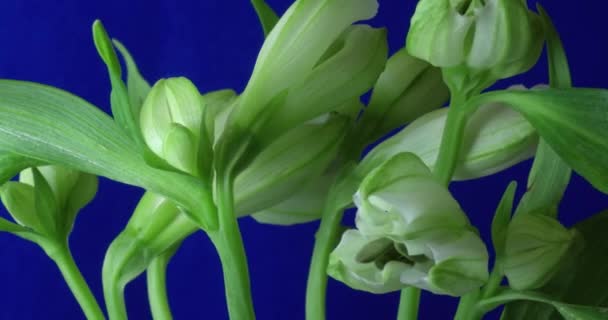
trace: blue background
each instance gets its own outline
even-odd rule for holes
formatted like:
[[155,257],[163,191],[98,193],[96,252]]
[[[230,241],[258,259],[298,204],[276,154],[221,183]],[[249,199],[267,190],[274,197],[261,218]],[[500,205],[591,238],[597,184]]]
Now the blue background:
[[[256,17],[247,0],[214,0],[181,1],[177,0],[39,1],[26,0],[0,2],[0,77],[42,82],[68,90],[109,111],[109,84],[105,68],[98,57],[91,38],[90,27],[95,18],[101,18],[112,37],[118,38],[131,50],[144,76],[152,82],[161,77],[185,76],[193,80],[203,92],[224,88],[243,90],[264,37]],[[317,222],[288,228],[262,225],[246,217],[241,224],[251,269],[254,300],[259,319],[303,319],[306,276]],[[83,319],[80,310],[56,268],[40,249],[11,235],[0,233],[0,319]],[[169,267],[168,288],[175,319],[227,319],[220,266],[214,250],[206,237],[200,233],[187,239]],[[574,82],[577,86],[608,87],[608,72],[605,10],[599,1],[540,1],[553,17],[562,36],[570,58]],[[125,224],[143,190],[102,179],[98,196],[79,216],[71,241],[75,257],[96,296],[102,300],[100,272],[105,249]],[[508,182],[514,178],[520,181],[519,195],[521,196],[530,160],[495,176],[471,182],[453,184],[452,190],[484,237],[488,238],[490,220],[496,204]],[[396,313],[398,295],[375,295],[354,291],[330,279],[328,297],[329,319],[392,319]],[[608,206],[608,198],[596,191],[580,178],[575,176],[563,203],[561,215],[568,225]],[[372,24],[389,28],[391,52],[402,46],[415,0],[380,0],[380,12]],[[447,319],[454,313],[456,299],[423,294],[420,319]],[[149,319],[144,277],[140,277],[128,287],[126,292],[130,318]],[[497,85],[501,87],[518,82],[530,85],[547,81],[545,63],[543,59],[530,73]],[[290,4],[289,0],[270,0],[270,4],[282,13]]]

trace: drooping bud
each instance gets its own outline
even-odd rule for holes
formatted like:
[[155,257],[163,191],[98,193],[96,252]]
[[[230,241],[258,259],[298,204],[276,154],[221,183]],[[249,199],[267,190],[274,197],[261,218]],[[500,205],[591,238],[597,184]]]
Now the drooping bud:
[[523,213],[515,216],[511,222],[507,230],[503,269],[511,287],[518,290],[537,289],[547,283],[559,270],[568,255],[573,256],[581,248],[576,229],[568,230],[555,219],[540,213]]
[[407,49],[412,55],[441,68],[457,68],[461,74],[463,71],[474,78],[486,78],[475,80],[485,84],[479,90],[499,79],[507,78],[525,71],[535,64],[540,54],[543,42],[543,32],[539,17],[528,9],[525,1],[517,0],[421,0],[411,20],[410,30],[407,37]]
[[358,230],[345,233],[340,243],[331,256],[328,273],[352,287],[377,293],[393,291],[410,285],[440,294],[460,296],[483,285],[488,277],[487,265],[488,255],[486,248],[456,201],[445,187],[435,181],[430,171],[419,158],[410,153],[402,153],[395,156],[374,170],[364,179],[354,199],[358,209],[356,223]]
[[203,119],[204,115],[204,101],[194,84],[186,78],[180,77],[159,80],[153,87],[143,104],[140,115],[140,125],[145,142],[154,153],[175,168],[195,176],[206,174],[206,167],[210,166],[211,147]]
[[[519,113],[504,105],[496,103],[480,107],[470,118],[465,129],[463,144],[453,180],[464,180],[473,179],[496,173],[533,156],[538,142],[538,135],[529,122]],[[359,176],[364,176],[377,166],[400,152],[411,152],[417,155],[428,167],[433,168],[437,159],[448,110],[444,108],[429,113],[419,118],[395,135],[386,140],[374,148],[363,160],[357,169]]]

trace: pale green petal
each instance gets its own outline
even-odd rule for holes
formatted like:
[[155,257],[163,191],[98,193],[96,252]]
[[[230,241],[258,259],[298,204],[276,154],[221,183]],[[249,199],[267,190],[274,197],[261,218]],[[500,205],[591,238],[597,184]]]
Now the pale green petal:
[[378,239],[373,237],[366,237],[356,230],[348,230],[342,235],[342,239],[336,248],[331,254],[327,272],[332,277],[346,284],[354,289],[375,293],[385,293],[399,290],[405,286],[400,281],[400,274],[409,267],[405,264],[396,262],[390,262],[385,265],[383,269],[379,269],[373,262],[365,263],[358,262],[356,258],[361,249],[367,244],[372,241]]
[[375,0],[301,0],[295,2],[280,19],[266,39],[260,52],[252,75],[243,96],[242,102],[234,120],[240,127],[247,127],[260,113],[273,97],[292,86],[303,77],[310,73],[330,46],[342,33],[345,29],[356,21],[368,19],[375,15],[378,5]]
[[323,211],[326,199],[334,177],[332,174],[324,174],[312,180],[288,198],[277,205],[251,215],[257,222],[279,225],[290,225],[304,223],[319,219]]
[[[501,104],[491,104],[478,109],[468,122],[465,130],[461,154],[454,176],[454,180],[465,180],[478,178],[496,173],[533,156],[538,142],[538,135],[529,122],[520,114]],[[438,154],[448,109],[441,109],[429,113],[421,117],[392,137],[386,140],[374,148],[363,160],[357,169],[358,175],[363,176],[381,163],[402,152],[411,152],[417,155],[430,168],[434,167]]]
[[320,174],[334,158],[345,133],[347,119],[336,115],[320,123],[307,123],[286,133],[263,151],[235,180],[235,196],[236,210],[239,215],[250,214],[275,205],[286,199],[298,190],[301,186]]

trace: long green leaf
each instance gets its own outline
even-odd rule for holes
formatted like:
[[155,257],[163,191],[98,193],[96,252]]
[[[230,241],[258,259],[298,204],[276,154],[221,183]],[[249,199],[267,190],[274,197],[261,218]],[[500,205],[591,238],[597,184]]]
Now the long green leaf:
[[250,0],[257,14],[264,31],[264,35],[267,36],[275,26],[279,19],[278,15],[275,12],[264,0]]
[[21,171],[29,167],[37,166],[42,164],[41,162],[8,152],[6,151],[0,150],[0,186],[6,182],[16,175]]
[[471,100],[470,106],[474,107],[489,102],[503,102],[523,114],[526,119],[535,127],[539,134],[560,157],[572,168],[586,179],[596,188],[604,193],[608,193],[608,140],[606,136],[608,129],[608,90],[600,89],[575,89],[555,89],[524,91],[511,90],[497,91],[481,95]]
[[507,230],[512,213],[513,203],[517,186],[516,181],[512,181],[508,186],[503,195],[495,212],[491,227],[492,241],[498,260],[504,254]]
[[[209,202],[209,191],[205,190],[201,182],[182,174],[155,169],[147,165],[129,138],[117,126],[108,115],[81,99],[67,92],[54,88],[34,83],[6,80],[0,80],[0,150],[6,150],[25,157],[48,163],[59,164],[125,183],[142,187],[169,197],[198,216],[194,217],[199,224],[206,224],[210,229],[215,227],[214,209]],[[206,215],[204,219],[197,215]]]
[[[540,140],[535,159],[528,180],[528,190],[522,199],[517,209],[517,214],[523,212],[532,212],[544,208],[550,208],[549,214],[553,216],[557,216],[557,208],[565,191],[570,179],[572,171],[568,165],[563,161],[543,139]],[[550,84],[554,88],[568,88],[572,87],[569,65],[562,43],[558,33],[549,16],[541,6],[537,5],[539,11],[542,19],[546,37]]]
[[[608,308],[608,292],[605,287],[608,282],[608,243],[606,239],[606,230],[608,230],[608,209],[576,225],[575,229],[579,232],[584,240],[584,248],[582,252],[572,259],[571,263],[563,265],[561,269],[551,281],[540,290],[569,304],[584,305]],[[503,316],[503,320],[537,320],[556,319],[560,318],[552,307],[545,304],[532,302],[515,302],[507,305]],[[584,312],[584,310],[574,310],[573,312]],[[587,319],[581,317],[577,319]]]
[[[572,304],[556,301],[549,295],[536,292],[532,292],[509,290],[505,290],[505,291],[491,298],[487,299],[481,301],[478,306],[483,309],[490,310],[502,304],[514,301],[518,301],[522,300],[527,301],[532,301],[543,304],[549,308],[554,308],[565,320],[603,320],[608,319],[608,308]],[[545,319],[543,318],[529,318],[532,319]]]
[[13,233],[17,233],[30,232],[27,228],[20,226],[7,220],[3,218],[0,218],[0,231],[3,231]]

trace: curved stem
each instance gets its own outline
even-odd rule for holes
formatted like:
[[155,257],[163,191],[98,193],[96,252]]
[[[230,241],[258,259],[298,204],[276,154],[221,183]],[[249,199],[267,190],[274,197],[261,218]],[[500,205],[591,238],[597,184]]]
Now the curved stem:
[[465,112],[459,107],[463,105],[466,99],[457,95],[453,95],[448,112],[445,127],[443,133],[437,161],[434,169],[434,173],[440,183],[446,186],[449,185],[454,172],[461,147],[467,118]]
[[218,252],[222,265],[224,280],[226,298],[230,319],[237,320],[251,320],[255,318],[250,286],[249,274],[246,256],[240,231],[233,207],[234,205],[232,184],[229,179],[220,179],[218,181],[217,193],[218,191],[218,202],[219,230],[208,233]]
[[152,261],[148,267],[146,274],[147,276],[147,283],[148,297],[153,319],[161,320],[169,320],[173,319],[168,300],[166,285],[166,276],[168,263],[173,256],[176,250],[179,245],[165,252],[154,259]]
[[408,288],[402,289],[401,294],[398,314],[397,317],[398,320],[416,320],[418,317],[418,311],[421,291],[419,288],[411,287],[406,287]]
[[322,215],[320,226],[317,232],[308,277],[306,297],[306,320],[325,320],[326,310],[327,267],[329,262],[329,256],[339,238],[340,225],[343,215],[343,210],[335,210],[330,197],[327,202],[326,207]]
[[69,247],[65,244],[56,246],[55,250],[49,255],[58,267],[74,296],[78,302],[87,319],[105,319],[104,315],[100,307],[77,266],[70,251]]
[[136,253],[138,249],[137,244],[131,241],[126,233],[121,233],[111,244],[106,254],[102,269],[102,280],[105,300],[109,318],[113,320],[125,320],[128,318],[124,296],[124,289],[126,284],[123,280],[123,271],[128,262]]

